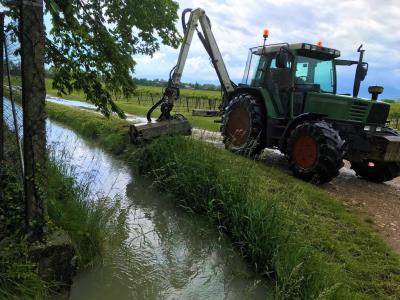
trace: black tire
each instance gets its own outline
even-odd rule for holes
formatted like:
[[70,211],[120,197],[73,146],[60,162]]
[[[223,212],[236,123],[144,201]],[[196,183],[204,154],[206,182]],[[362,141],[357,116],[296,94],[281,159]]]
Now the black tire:
[[229,103],[225,110],[222,121],[221,131],[225,148],[236,153],[247,156],[253,156],[260,153],[265,147],[266,131],[265,110],[256,97],[250,94],[238,94]]
[[392,180],[400,175],[400,163],[396,162],[373,162],[375,166],[369,166],[369,162],[364,161],[362,162],[351,162],[351,167],[356,173],[356,175],[361,177],[366,180],[377,183],[381,183]]
[[333,129],[329,122],[323,121],[308,122],[298,125],[291,133],[287,141],[287,146],[286,155],[289,161],[290,167],[296,177],[317,184],[322,184],[330,181],[338,175],[340,170],[343,166],[344,147],[345,143],[341,138],[337,131]]

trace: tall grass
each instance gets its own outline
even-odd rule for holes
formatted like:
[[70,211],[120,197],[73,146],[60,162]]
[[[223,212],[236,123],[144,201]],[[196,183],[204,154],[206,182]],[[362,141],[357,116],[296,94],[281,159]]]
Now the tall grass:
[[378,239],[371,229],[346,210],[341,204],[319,189],[299,181],[281,172],[197,141],[183,138],[164,138],[156,141],[137,154],[137,163],[141,172],[149,175],[160,189],[173,195],[179,205],[204,214],[230,234],[237,245],[258,270],[267,274],[273,271],[277,284],[277,294],[279,298],[288,299],[300,298],[311,299],[323,297],[333,299],[350,299],[369,298],[380,299],[400,297],[400,260],[384,243]]
[[[135,148],[129,144],[126,126],[116,120],[107,120],[97,115],[71,108],[53,105],[48,107],[50,117],[63,122],[77,131],[87,136],[91,136],[109,149],[113,149],[109,144],[108,135],[122,137],[114,140],[124,143],[114,148],[123,150],[112,153],[123,154],[127,161],[135,164],[142,173],[152,178],[159,189],[174,196],[177,204],[190,210],[205,214],[218,226],[230,234],[235,244],[255,267],[260,272],[276,279],[277,298],[288,299],[304,298],[351,299],[392,299],[400,297],[400,259],[378,238],[369,225],[361,221],[327,193],[313,186],[297,180],[280,171],[200,142],[180,137],[169,137],[160,139],[139,149]],[[103,124],[113,124],[105,129]]]
[[125,227],[126,215],[126,209],[122,208],[119,200],[99,197],[93,198],[90,195],[90,188],[91,182],[77,183],[74,178],[74,174],[69,166],[65,165],[63,161],[57,161],[50,159],[48,167],[49,184],[48,203],[48,212],[51,223],[67,232],[71,238],[77,252],[78,266],[81,270],[93,264],[100,263],[105,254],[113,243],[120,242],[115,238],[120,236]]
[[[118,199],[91,197],[90,192],[90,181],[79,183],[74,179],[73,171],[64,160],[56,160],[52,155],[48,162],[48,225],[50,233],[61,229],[68,234],[76,250],[78,268],[82,269],[96,263],[100,263],[106,251],[120,241],[119,237],[123,236],[125,228],[127,209],[122,208]],[[52,282],[46,282],[39,277],[37,264],[30,257],[30,245],[25,241],[23,228],[24,212],[23,201],[21,197],[22,185],[17,174],[16,165],[12,159],[16,155],[15,143],[10,142],[14,136],[7,129],[5,133],[6,141],[6,161],[0,165],[0,194],[1,198],[0,207],[0,299],[46,299],[59,284]]]

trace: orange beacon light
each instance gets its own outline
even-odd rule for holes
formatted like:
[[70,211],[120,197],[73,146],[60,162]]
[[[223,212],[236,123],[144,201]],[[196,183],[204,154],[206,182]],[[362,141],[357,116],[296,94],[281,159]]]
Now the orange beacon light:
[[263,38],[265,39],[269,37],[269,30],[268,29],[264,29],[263,34]]

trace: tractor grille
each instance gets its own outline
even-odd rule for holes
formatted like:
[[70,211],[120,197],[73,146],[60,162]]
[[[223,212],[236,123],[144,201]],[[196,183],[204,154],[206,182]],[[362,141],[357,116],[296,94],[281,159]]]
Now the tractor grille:
[[349,116],[350,120],[354,121],[361,122],[363,121],[365,116],[368,109],[368,103],[363,102],[359,101],[355,101],[350,110]]
[[367,123],[380,124],[385,124],[389,114],[390,106],[388,105],[383,104],[379,103],[374,103],[370,111],[367,121]]

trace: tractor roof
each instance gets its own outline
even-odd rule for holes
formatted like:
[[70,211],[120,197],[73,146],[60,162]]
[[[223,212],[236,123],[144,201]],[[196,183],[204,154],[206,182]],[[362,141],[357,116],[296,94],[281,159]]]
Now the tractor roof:
[[[312,44],[304,43],[299,43],[291,44],[285,43],[276,44],[266,45],[264,49],[264,53],[275,53],[279,51],[283,47],[289,48],[289,49],[297,52],[297,54],[305,56],[311,56],[315,57],[316,56],[322,58],[328,59],[332,59],[340,57],[340,51],[332,48],[329,48]],[[251,49],[253,53],[261,55],[263,52],[263,47],[259,46]]]

